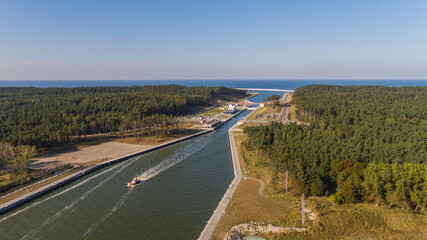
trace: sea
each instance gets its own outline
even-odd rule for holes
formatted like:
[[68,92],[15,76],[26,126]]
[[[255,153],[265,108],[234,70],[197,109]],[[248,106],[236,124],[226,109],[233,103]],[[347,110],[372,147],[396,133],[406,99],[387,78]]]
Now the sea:
[[357,86],[376,85],[395,87],[408,86],[427,86],[427,79],[425,80],[40,80],[28,81],[24,80],[16,81],[0,81],[0,87],[37,87],[41,88],[54,87],[66,87],[70,88],[75,87],[113,86],[133,86],[156,85],[162,85],[175,84],[187,86],[221,86],[237,88],[251,88],[274,89],[279,89],[294,90],[297,88],[313,84],[339,85],[344,86],[353,85]]

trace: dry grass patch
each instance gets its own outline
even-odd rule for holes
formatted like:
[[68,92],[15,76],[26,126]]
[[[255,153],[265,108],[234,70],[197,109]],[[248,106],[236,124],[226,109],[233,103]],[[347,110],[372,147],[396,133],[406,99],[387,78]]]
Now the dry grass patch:
[[271,199],[267,199],[258,195],[258,190],[260,185],[258,182],[250,180],[242,180],[237,189],[234,195],[231,203],[227,208],[211,239],[223,239],[233,226],[243,223],[254,221],[273,223],[277,225],[287,225],[287,223],[294,221],[295,211],[292,207],[292,203],[283,200]]
[[271,123],[267,121],[260,122],[258,121],[256,122],[246,122],[241,125],[241,128],[255,126],[267,125]]
[[304,239],[426,239],[427,233],[427,217],[423,214],[416,214],[399,209],[389,209],[381,207],[376,207],[369,204],[359,204],[355,205],[331,206],[324,205],[317,209],[319,216],[317,222],[310,227],[309,234],[304,236]]
[[259,114],[261,114],[261,112],[262,112],[264,108],[259,107],[251,113],[248,117],[249,120],[253,120],[257,119],[254,117]]
[[[76,172],[81,169],[72,169],[72,170],[65,172],[65,173],[54,176],[42,182],[40,182],[29,187],[22,187],[19,189],[21,190],[6,196],[0,198],[0,204],[2,204],[14,199],[27,193],[30,192],[37,190],[39,188],[58,180]],[[6,193],[3,194],[7,194],[7,191]]]
[[279,114],[281,112],[282,108],[281,106],[269,106],[267,107],[263,107],[266,109],[261,113],[264,114]]
[[290,93],[289,95],[286,103],[287,103],[291,102],[293,94],[294,93]]
[[215,116],[225,111],[225,110],[220,109],[220,107],[216,107],[211,109],[210,109],[202,113],[195,115],[195,117],[204,116]]
[[142,138],[130,137],[132,138],[115,139],[115,141],[128,144],[148,145],[156,145],[161,143],[167,140],[168,139],[163,137],[153,138]]
[[[260,107],[251,114],[248,119],[251,120],[257,120],[268,121],[272,121],[277,120],[280,115],[282,108],[281,106],[274,106],[266,105],[265,107],[261,108]],[[257,114],[258,116],[260,114],[265,115],[269,115],[273,114],[277,116],[274,118],[270,118],[266,119],[256,118]]]

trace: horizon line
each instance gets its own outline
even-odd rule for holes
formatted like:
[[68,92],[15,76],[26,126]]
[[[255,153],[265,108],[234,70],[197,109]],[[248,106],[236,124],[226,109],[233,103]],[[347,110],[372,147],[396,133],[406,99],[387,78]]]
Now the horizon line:
[[427,81],[427,78],[423,79],[393,79],[395,78],[389,79],[370,79],[366,78],[360,79],[353,78],[333,79],[320,79],[322,78],[316,79],[213,79],[215,78],[209,79],[204,79],[199,79],[61,79],[57,80],[49,79],[13,79],[15,80],[0,79],[0,81]]

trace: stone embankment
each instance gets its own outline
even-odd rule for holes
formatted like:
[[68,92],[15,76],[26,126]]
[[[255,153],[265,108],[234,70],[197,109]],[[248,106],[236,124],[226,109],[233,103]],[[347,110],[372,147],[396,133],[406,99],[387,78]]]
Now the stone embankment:
[[254,222],[250,222],[252,223],[239,224],[241,225],[234,226],[230,232],[225,239],[226,240],[239,240],[243,239],[244,236],[252,235],[256,235],[272,233],[274,234],[294,232],[304,232],[308,230],[305,228],[283,227],[278,227],[271,224],[262,223]]

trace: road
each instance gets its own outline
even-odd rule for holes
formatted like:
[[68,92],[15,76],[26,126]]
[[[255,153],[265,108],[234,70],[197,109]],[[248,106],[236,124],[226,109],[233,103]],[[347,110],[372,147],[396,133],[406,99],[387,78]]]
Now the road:
[[289,96],[289,93],[285,93],[281,100],[280,99],[281,104],[283,107],[282,113],[280,117],[280,121],[283,122],[288,122],[289,105],[287,104]]

